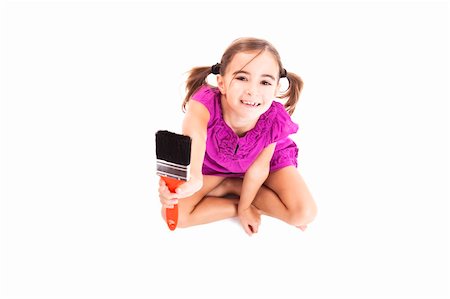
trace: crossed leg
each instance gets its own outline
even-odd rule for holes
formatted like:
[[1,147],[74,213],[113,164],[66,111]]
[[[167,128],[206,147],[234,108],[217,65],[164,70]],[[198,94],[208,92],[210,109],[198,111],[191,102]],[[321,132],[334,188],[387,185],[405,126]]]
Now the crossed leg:
[[[259,190],[252,204],[265,215],[277,218],[287,223],[303,229],[314,219],[317,213],[317,207],[303,179],[296,168],[291,165],[271,173]],[[204,176],[202,189],[190,197],[186,198],[180,199],[178,204],[179,212],[179,227],[185,227],[207,223],[237,216],[238,198],[229,198],[227,195],[231,194],[239,196],[241,192],[242,184],[242,179],[227,178],[214,176]],[[163,218],[165,212],[163,208]]]
[[[185,227],[208,223],[224,219],[233,217],[237,215],[237,209],[238,199],[233,199],[233,200],[215,196],[208,195],[209,192],[218,186],[224,181],[224,177],[204,175],[203,178],[203,187],[190,197],[180,199],[178,202],[178,227]],[[165,220],[165,208],[162,208],[162,215]]]
[[[317,213],[317,207],[303,179],[297,169],[293,166],[289,166],[271,173],[259,190],[252,204],[257,208],[265,215],[277,218],[301,229],[304,230],[309,223],[313,221]],[[208,193],[208,196],[219,197],[223,197],[229,194],[240,195],[242,187],[242,179],[236,178],[227,178]]]

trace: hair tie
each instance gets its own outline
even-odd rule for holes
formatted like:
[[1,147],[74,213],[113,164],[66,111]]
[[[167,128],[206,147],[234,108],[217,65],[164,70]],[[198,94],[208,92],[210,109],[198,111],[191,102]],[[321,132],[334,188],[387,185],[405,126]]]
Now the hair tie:
[[220,63],[217,63],[211,67],[211,73],[215,75],[221,74],[220,73],[220,67],[221,67]]
[[287,73],[286,69],[283,68],[280,73],[280,78],[282,78],[287,77]]

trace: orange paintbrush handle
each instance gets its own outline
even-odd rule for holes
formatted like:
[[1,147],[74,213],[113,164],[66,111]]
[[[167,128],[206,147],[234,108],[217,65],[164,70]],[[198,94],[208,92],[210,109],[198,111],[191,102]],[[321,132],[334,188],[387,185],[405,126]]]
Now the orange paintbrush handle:
[[[173,231],[177,227],[178,217],[178,205],[174,204],[173,208],[166,208],[166,222],[169,228],[169,229]],[[184,183],[185,181],[167,177],[160,177],[163,179],[167,186],[170,192],[174,193],[177,187]]]

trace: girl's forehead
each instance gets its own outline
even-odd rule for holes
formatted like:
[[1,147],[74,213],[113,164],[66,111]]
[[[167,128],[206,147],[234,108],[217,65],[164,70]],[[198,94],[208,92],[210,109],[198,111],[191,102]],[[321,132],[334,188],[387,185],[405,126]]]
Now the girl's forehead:
[[278,63],[273,54],[268,51],[265,51],[258,55],[259,51],[252,51],[250,52],[242,52],[236,53],[228,65],[228,69],[233,72],[237,70],[253,68],[262,68],[266,70],[270,70],[278,73],[278,67],[279,69]]

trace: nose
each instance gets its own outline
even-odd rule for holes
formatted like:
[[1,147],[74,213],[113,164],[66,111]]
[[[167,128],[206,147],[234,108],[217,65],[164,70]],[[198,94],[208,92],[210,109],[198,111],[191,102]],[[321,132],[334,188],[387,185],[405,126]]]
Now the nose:
[[252,85],[251,85],[247,91],[247,95],[251,97],[256,96],[258,96],[259,92],[258,94],[258,90],[256,86]]

